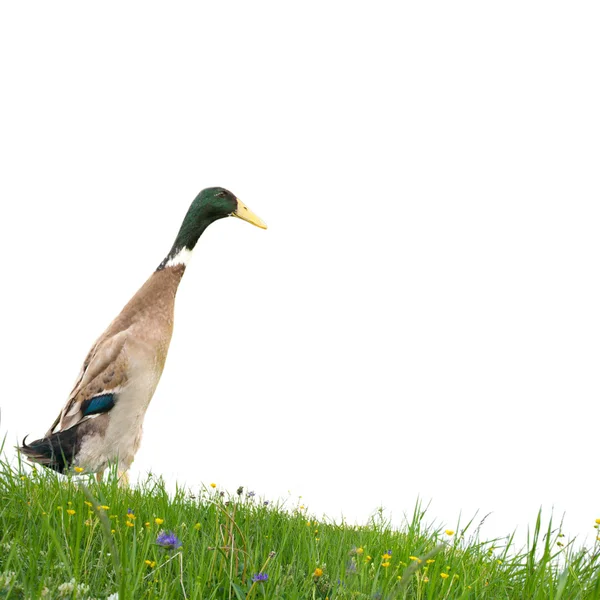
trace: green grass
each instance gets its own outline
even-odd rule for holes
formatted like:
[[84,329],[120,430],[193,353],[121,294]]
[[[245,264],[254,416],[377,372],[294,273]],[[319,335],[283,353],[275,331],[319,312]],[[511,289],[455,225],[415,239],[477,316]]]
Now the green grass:
[[[551,526],[543,527],[540,515],[529,536],[526,550],[518,551],[511,546],[511,539],[482,541],[473,522],[457,526],[453,536],[427,522],[425,510],[418,504],[402,528],[393,528],[379,510],[367,526],[357,527],[318,520],[301,506],[264,505],[264,500],[241,493],[222,494],[209,486],[196,498],[181,488],[169,495],[161,482],[150,476],[142,486],[123,490],[113,480],[98,486],[92,477],[62,478],[48,471],[0,461],[0,598],[116,598],[125,599],[150,598],[241,599],[252,598],[313,599],[412,598],[419,599],[534,598],[553,599],[600,598],[600,543],[588,549],[576,547]],[[160,530],[174,531],[183,544],[179,550],[166,550],[155,544]],[[266,573],[269,581],[253,584],[252,577],[258,573]]]

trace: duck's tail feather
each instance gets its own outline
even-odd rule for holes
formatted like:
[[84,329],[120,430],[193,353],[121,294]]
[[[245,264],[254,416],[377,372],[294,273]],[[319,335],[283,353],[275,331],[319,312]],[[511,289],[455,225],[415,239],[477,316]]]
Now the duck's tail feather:
[[27,436],[23,439],[22,446],[18,449],[31,460],[60,473],[64,473],[72,464],[75,456],[79,450],[80,440],[80,436],[78,430],[78,424],[68,429],[50,435],[27,444],[26,441]]

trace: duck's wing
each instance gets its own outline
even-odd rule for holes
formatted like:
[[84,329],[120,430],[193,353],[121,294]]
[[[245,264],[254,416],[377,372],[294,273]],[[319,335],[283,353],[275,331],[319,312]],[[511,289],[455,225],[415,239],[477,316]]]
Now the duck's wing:
[[126,329],[108,336],[104,334],[94,345],[86,358],[74,387],[65,405],[57,418],[46,434],[46,438],[53,433],[68,429],[85,419],[95,415],[107,412],[112,409],[118,398],[119,391],[127,384],[128,360],[126,349],[126,343],[130,332]]

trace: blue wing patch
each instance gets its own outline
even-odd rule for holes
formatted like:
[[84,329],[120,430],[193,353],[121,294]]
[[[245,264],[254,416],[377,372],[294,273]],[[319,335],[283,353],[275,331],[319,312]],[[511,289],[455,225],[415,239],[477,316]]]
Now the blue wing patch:
[[96,396],[84,401],[81,408],[83,415],[86,416],[108,412],[115,406],[115,394],[109,393]]

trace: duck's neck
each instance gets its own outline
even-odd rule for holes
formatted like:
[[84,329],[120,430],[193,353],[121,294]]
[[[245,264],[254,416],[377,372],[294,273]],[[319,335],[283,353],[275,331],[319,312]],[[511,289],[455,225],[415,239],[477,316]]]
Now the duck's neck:
[[201,218],[199,220],[197,215],[190,214],[192,209],[190,209],[183,222],[173,245],[170,251],[157,268],[157,271],[170,267],[181,265],[186,266],[191,258],[192,252],[199,238],[208,226],[217,219]]
[[168,267],[173,267],[182,265],[185,269],[191,258],[192,250],[185,246],[180,248],[174,247],[155,270],[160,271]]

